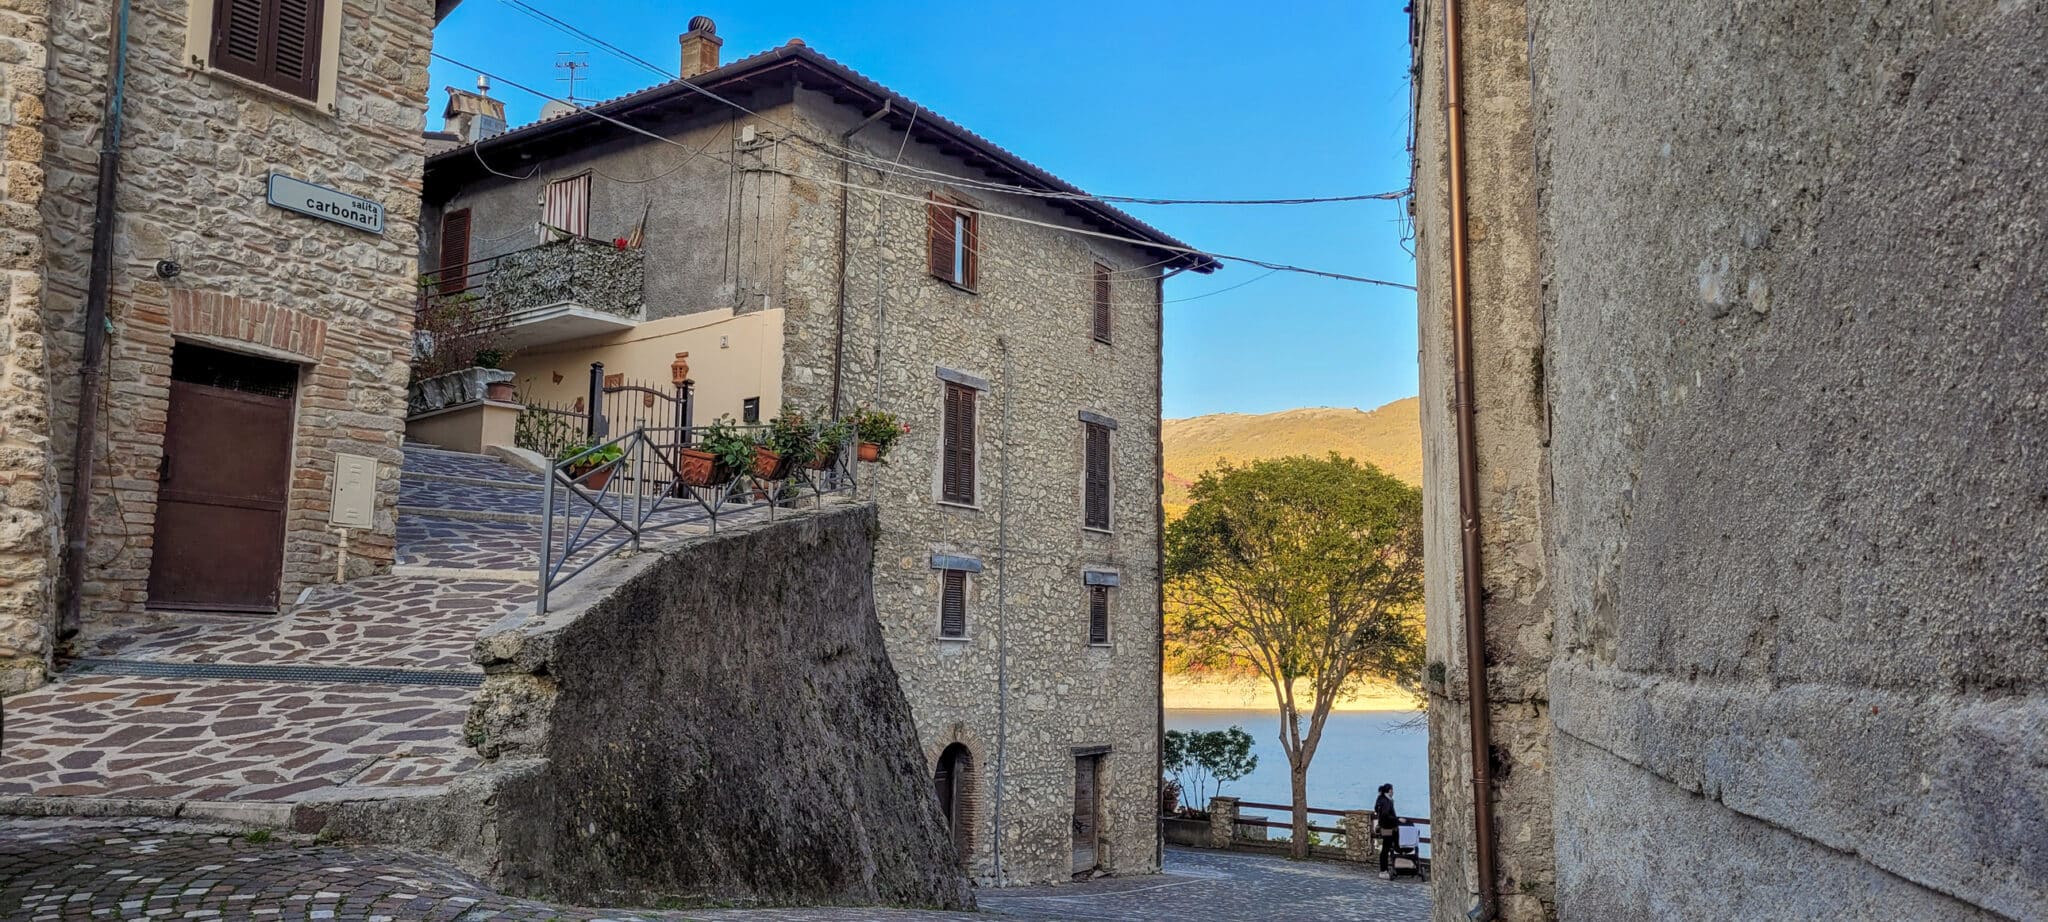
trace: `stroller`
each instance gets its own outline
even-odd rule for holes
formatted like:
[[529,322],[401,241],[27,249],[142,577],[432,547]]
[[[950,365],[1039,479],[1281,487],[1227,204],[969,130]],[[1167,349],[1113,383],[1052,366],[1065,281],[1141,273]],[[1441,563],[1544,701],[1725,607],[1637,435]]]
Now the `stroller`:
[[1429,859],[1420,855],[1420,832],[1417,826],[1404,822],[1395,828],[1396,840],[1389,864],[1389,877],[1396,878],[1406,875],[1414,875],[1425,881],[1429,880]]

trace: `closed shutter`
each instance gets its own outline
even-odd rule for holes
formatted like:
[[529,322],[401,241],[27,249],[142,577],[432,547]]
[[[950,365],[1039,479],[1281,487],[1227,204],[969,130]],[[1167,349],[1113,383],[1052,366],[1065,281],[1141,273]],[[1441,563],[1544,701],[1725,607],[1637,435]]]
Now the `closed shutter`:
[[961,260],[961,271],[960,284],[970,289],[978,288],[978,215],[970,213],[959,213],[959,228],[964,237],[964,253]]
[[928,268],[932,276],[950,282],[955,282],[955,233],[954,210],[941,202],[934,196],[927,206],[928,224]]
[[963,385],[949,382],[945,386],[945,398],[943,412],[942,497],[945,501],[971,504],[975,503],[975,412],[976,390]]
[[311,100],[317,96],[318,66],[321,54],[324,0],[216,0],[211,60],[216,68]]
[[1110,433],[1107,427],[1092,423],[1083,423],[1086,434],[1084,473],[1084,524],[1087,528],[1106,530],[1110,529]]
[[467,288],[467,273],[470,260],[469,252],[471,220],[470,209],[461,209],[444,215],[439,256],[439,291],[443,294],[459,293]]
[[1094,268],[1093,322],[1093,338],[1106,344],[1111,341],[1112,314],[1111,309],[1111,274],[1107,267],[1097,264]]
[[959,570],[944,570],[943,577],[940,634],[944,637],[964,637],[966,633],[965,625],[966,617],[966,588],[967,572]]
[[590,174],[550,182],[545,192],[543,223],[552,228],[576,237],[588,237],[589,202],[591,183]]
[[1109,610],[1108,586],[1089,586],[1089,615],[1088,642],[1092,644],[1106,644],[1108,640]]

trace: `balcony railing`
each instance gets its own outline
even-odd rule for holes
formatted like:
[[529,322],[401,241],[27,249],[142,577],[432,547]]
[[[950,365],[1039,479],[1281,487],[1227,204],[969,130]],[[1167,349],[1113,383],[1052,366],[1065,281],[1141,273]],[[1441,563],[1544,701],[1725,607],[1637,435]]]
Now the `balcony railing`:
[[502,324],[507,347],[515,348],[594,335],[623,328],[644,318],[643,250],[580,238],[570,238],[448,267],[422,278],[418,295],[420,312],[455,301],[473,302],[473,314]]

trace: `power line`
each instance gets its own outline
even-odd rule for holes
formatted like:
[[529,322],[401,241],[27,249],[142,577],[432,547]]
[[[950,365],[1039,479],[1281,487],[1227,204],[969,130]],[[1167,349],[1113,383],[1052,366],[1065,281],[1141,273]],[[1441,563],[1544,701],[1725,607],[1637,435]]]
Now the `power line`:
[[1277,273],[1280,270],[1270,270],[1251,279],[1227,287],[1181,298],[1167,299],[1161,303],[1176,303],[1201,299],[1235,290],[1263,280]]
[[[1275,270],[1414,291],[1416,286],[1391,281],[1310,268],[1250,257],[1210,252],[1194,248],[1061,225],[962,205],[949,205],[952,210],[986,216],[1001,220],[1042,227],[1067,233],[1114,241],[1150,249],[1212,259],[1240,262]],[[879,195],[921,202],[929,201],[924,197],[820,176],[805,176],[777,168],[762,167],[755,169],[792,178],[861,190]],[[451,58],[439,52],[430,52],[433,57],[449,64],[480,74],[548,100],[561,101],[548,94],[515,81]],[[593,116],[629,131],[687,151],[686,145],[593,109],[583,109]],[[726,159],[729,166],[739,167]]]
[[817,147],[824,155],[883,172],[911,175],[958,188],[1040,198],[1120,204],[1238,206],[1298,205],[1398,200],[1407,197],[1413,190],[1347,195],[1258,199],[1188,199],[1096,194],[1039,189],[989,181],[901,163],[901,151],[895,161],[882,161],[878,156],[843,143],[813,137],[708,90],[683,77],[627,51],[522,0],[500,0],[504,4],[554,28],[593,43],[672,82],[759,119],[787,133],[790,137]]

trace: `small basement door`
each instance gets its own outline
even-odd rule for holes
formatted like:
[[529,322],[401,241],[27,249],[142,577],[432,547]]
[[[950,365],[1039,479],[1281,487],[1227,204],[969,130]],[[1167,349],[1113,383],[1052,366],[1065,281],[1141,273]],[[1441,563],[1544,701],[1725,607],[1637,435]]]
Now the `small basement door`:
[[1074,875],[1083,875],[1093,871],[1100,865],[1100,793],[1102,754],[1096,753],[1075,756],[1075,793],[1074,797],[1072,871]]
[[181,343],[174,348],[147,604],[152,609],[271,612],[278,610],[291,465],[293,395],[299,370],[292,365]]

